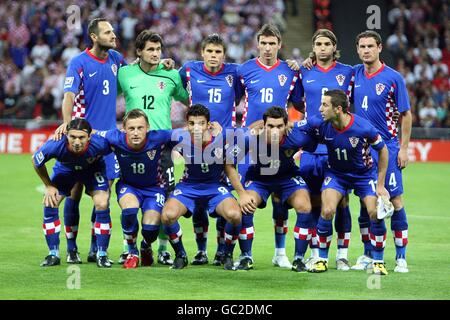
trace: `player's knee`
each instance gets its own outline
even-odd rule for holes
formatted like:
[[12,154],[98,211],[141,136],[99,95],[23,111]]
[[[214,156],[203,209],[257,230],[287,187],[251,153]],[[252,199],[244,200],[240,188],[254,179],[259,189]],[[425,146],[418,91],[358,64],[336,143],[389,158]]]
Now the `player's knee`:
[[98,210],[107,210],[109,207],[109,203],[107,195],[106,197],[96,197],[94,200],[94,205],[97,211]]
[[177,216],[175,210],[171,209],[165,209],[162,214],[161,217],[161,222],[165,225],[171,225],[177,221]]
[[306,213],[307,212],[311,212],[312,208],[310,202],[303,199],[297,199],[299,200],[294,200],[293,207],[297,212],[302,212]]
[[368,209],[367,211],[370,218],[370,220],[376,220],[377,218],[377,210],[376,208],[374,209],[370,209],[370,210]]
[[229,210],[227,213],[227,217],[229,222],[234,226],[236,226],[240,224],[241,222],[241,214],[240,210],[236,210],[232,209],[234,210]]
[[322,217],[326,220],[331,220],[333,217],[335,213],[335,208],[325,206],[322,210]]
[[398,211],[399,210],[403,208],[403,200],[401,196],[397,196],[393,198],[392,197],[391,201],[394,207],[394,210]]

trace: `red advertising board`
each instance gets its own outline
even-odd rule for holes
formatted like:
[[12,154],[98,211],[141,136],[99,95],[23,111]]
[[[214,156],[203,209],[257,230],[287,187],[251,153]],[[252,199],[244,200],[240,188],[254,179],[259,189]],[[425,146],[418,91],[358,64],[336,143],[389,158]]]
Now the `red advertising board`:
[[[0,129],[0,154],[27,154],[32,153],[53,134],[54,130],[32,130]],[[410,161],[425,162],[450,162],[450,141],[432,140],[412,140],[410,143],[408,153]]]

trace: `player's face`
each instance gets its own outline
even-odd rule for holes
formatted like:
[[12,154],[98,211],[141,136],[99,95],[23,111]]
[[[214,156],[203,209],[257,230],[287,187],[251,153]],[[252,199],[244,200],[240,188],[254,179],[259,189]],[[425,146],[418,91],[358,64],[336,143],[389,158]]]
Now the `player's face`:
[[126,137],[128,145],[133,148],[138,149],[142,147],[145,142],[147,133],[149,127],[144,117],[140,117],[135,119],[128,119],[125,125]]
[[76,153],[80,153],[84,151],[90,139],[90,137],[88,133],[84,131],[72,129],[68,131],[67,136],[69,146],[72,152]]
[[151,65],[157,65],[160,63],[161,57],[162,47],[160,42],[155,42],[147,41],[143,50],[137,50],[137,53],[140,58],[141,59],[145,62]]
[[187,119],[188,130],[191,136],[194,140],[195,141],[203,141],[203,138],[204,134],[208,129],[209,123],[206,118],[205,116],[189,116],[188,121]]
[[327,37],[319,37],[317,38],[316,38],[313,44],[313,52],[315,53],[317,60],[322,61],[329,61],[333,59],[333,54],[336,50],[336,45],[333,45],[332,40]]
[[286,130],[286,125],[284,122],[283,118],[274,118],[268,117],[265,124],[266,140],[269,143],[279,143],[285,134]]
[[211,70],[220,68],[223,63],[225,58],[225,54],[223,46],[214,44],[207,44],[202,52],[202,56],[206,66],[208,70],[212,71]]
[[278,38],[274,36],[265,36],[261,35],[258,42],[259,57],[264,61],[265,61],[265,65],[270,63],[270,65],[275,64],[275,63],[277,59],[279,49],[280,51],[281,45],[281,41],[279,44]]
[[334,120],[337,116],[336,111],[336,109],[332,107],[331,98],[330,96],[322,96],[321,105],[319,109],[319,111],[321,114],[322,118],[326,121]]
[[361,38],[358,43],[357,50],[359,57],[363,63],[368,64],[372,64],[378,61],[382,49],[382,45],[377,45],[376,40],[372,37],[369,37],[365,38]]
[[112,49],[116,48],[116,36],[110,23],[105,21],[101,21],[98,25],[99,31],[97,36],[95,36],[95,40],[94,41],[101,47],[108,49]]

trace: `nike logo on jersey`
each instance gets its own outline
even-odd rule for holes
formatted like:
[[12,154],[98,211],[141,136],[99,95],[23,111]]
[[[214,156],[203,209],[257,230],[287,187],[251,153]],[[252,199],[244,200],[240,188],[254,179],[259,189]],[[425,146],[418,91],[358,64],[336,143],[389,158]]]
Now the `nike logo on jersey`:
[[316,81],[314,80],[306,80],[307,83],[310,83]]
[[102,187],[106,185],[105,184],[98,184],[98,187]]
[[261,80],[251,80],[250,83],[253,84],[258,82]]
[[398,186],[396,187],[388,190],[391,192],[396,191],[394,190],[398,189]]
[[95,72],[91,74],[92,73],[89,73],[89,77],[93,77],[96,73],[97,74],[98,71]]
[[361,86],[362,85],[355,85],[355,88],[357,88]]
[[205,80],[197,80],[197,83],[204,83],[207,81]]
[[130,89],[134,89],[138,87],[137,86],[130,86]]
[[325,140],[330,141],[334,140],[334,138],[325,137]]

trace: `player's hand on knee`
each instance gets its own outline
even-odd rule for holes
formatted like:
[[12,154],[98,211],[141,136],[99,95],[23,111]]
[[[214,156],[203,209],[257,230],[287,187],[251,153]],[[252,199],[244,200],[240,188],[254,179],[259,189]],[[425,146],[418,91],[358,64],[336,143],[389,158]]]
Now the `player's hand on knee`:
[[55,131],[53,138],[56,142],[57,141],[61,140],[62,136],[67,133],[67,123],[65,122],[59,126]]
[[300,67],[296,60],[287,59],[286,62],[288,64],[289,68],[295,71],[297,71],[301,68]]
[[240,194],[239,203],[244,214],[247,214],[252,213],[257,210],[256,201],[251,195],[246,192],[244,192],[241,196]]
[[302,66],[309,70],[311,70],[313,68],[314,64],[312,59],[308,57],[309,58],[305,59],[302,63]]
[[45,192],[43,202],[46,207],[50,207],[54,208],[58,206],[60,197],[58,191],[58,189],[52,186],[47,186]]
[[169,58],[165,59],[162,59],[161,62],[166,70],[172,70],[175,66],[175,61],[173,59]]

